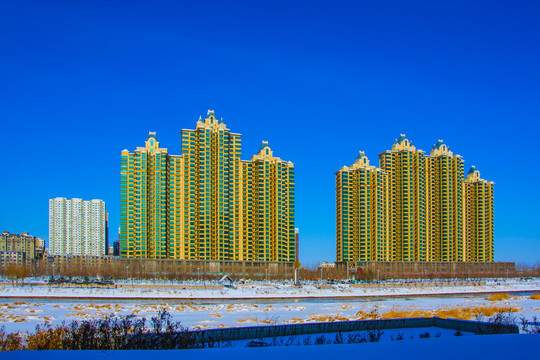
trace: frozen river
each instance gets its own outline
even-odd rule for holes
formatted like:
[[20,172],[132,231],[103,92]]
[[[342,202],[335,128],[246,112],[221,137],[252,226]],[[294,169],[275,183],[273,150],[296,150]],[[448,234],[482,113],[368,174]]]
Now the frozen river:
[[540,300],[531,299],[531,292],[521,292],[494,298],[489,295],[472,294],[447,296],[426,296],[342,298],[266,299],[219,299],[205,300],[199,299],[189,300],[115,299],[32,299],[0,298],[0,320],[8,332],[17,331],[33,331],[38,324],[48,323],[54,325],[75,320],[87,320],[105,317],[111,315],[132,315],[149,319],[163,309],[167,310],[175,320],[192,329],[203,329],[242,326],[301,323],[401,317],[434,316],[470,319],[486,319],[493,314],[500,311],[511,311],[517,321],[521,316],[530,319],[536,316],[540,318]]

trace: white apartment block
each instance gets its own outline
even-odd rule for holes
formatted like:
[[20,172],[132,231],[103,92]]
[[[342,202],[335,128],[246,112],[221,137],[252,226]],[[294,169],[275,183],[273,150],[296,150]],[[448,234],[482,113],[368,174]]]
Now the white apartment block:
[[53,255],[83,255],[100,256],[105,255],[106,243],[107,219],[107,214],[105,208],[105,202],[101,200],[92,200],[86,201],[76,198],[69,200],[65,198],[58,197],[49,200],[49,253]]

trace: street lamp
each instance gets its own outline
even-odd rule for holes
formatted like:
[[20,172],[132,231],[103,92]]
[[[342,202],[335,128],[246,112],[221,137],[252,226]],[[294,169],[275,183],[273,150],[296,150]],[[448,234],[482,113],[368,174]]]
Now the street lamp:
[[470,281],[470,269],[468,269],[468,281]]
[[266,275],[266,282],[268,282],[268,269],[265,269]]
[[200,268],[197,268],[197,280],[199,283],[199,278]]
[[126,280],[130,279],[129,278],[129,265],[127,265],[126,268]]
[[379,283],[379,274],[380,270],[378,268],[377,273],[377,283]]
[[320,268],[321,274],[320,278],[321,280],[321,284],[323,281],[323,268],[322,267]]
[[53,279],[55,276],[55,265],[53,262],[52,266],[53,270]]

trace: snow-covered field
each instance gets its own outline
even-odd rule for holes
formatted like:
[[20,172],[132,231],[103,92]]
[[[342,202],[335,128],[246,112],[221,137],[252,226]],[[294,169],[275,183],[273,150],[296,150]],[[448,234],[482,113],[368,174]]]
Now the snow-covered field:
[[468,359],[533,359],[538,357],[538,345],[540,341],[540,335],[504,335],[448,337],[420,339],[374,343],[331,345],[252,348],[221,348],[190,350],[177,350],[155,351],[142,350],[134,351],[86,351],[74,350],[6,352],[2,354],[3,359],[10,360],[28,359],[51,360],[71,359],[76,356],[78,360],[110,359],[119,360],[131,360],[146,359],[150,357],[158,357],[162,360],[176,359],[180,358],[184,360],[197,359],[195,360],[207,359],[234,360],[255,358],[260,360],[284,358],[305,359],[336,359],[356,357],[380,359],[414,359],[418,360],[429,359],[445,360]]
[[[498,311],[511,310],[516,319],[524,317],[530,320],[536,316],[540,318],[540,300],[531,299],[530,294],[511,294],[510,299],[490,301],[488,295],[478,295],[483,292],[540,291],[540,282],[526,282],[512,281],[506,284],[497,285],[452,287],[371,289],[353,288],[346,285],[337,285],[330,289],[319,289],[314,286],[295,287],[284,285],[242,285],[234,289],[216,289],[167,287],[164,283],[162,287],[104,289],[37,286],[0,286],[0,321],[8,332],[19,331],[33,331],[36,325],[44,323],[59,324],[64,321],[93,319],[114,315],[133,315],[149,318],[157,314],[159,310],[166,309],[175,320],[192,329],[202,329],[273,324],[287,324],[361,319],[430,316],[472,318],[485,318]],[[440,294],[461,293],[452,297]]]
[[25,298],[75,298],[98,299],[214,299],[248,299],[319,298],[387,296],[405,296],[439,294],[467,294],[497,292],[515,292],[540,291],[540,279],[528,282],[512,279],[498,282],[492,281],[482,285],[443,286],[445,284],[408,284],[408,286],[397,286],[375,288],[371,287],[355,287],[347,284],[325,285],[327,286],[307,285],[299,287],[290,285],[258,283],[236,285],[232,288],[223,287],[216,283],[197,283],[177,284],[153,282],[118,283],[118,287],[102,288],[96,287],[50,286],[43,283],[36,285],[14,286],[5,284],[0,286],[0,297]]

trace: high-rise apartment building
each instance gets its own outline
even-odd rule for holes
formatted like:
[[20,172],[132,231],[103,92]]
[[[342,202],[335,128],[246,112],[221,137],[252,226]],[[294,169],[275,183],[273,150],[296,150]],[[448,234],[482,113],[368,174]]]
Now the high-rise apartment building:
[[391,260],[389,248],[391,244],[389,240],[389,199],[388,184],[389,178],[387,173],[369,165],[369,161],[363,152],[359,152],[355,162],[350,168],[346,166],[336,173],[337,231],[338,244],[337,249],[337,261],[350,261],[354,259],[358,261],[377,260]]
[[299,229],[297,228],[295,228],[295,261],[299,261]]
[[466,261],[494,261],[494,248],[493,244],[494,234],[493,188],[494,183],[480,178],[480,173],[473,165],[468,173],[464,183],[465,185],[465,227]]
[[76,198],[68,200],[65,198],[58,197],[49,200],[49,253],[53,255],[85,255],[98,256],[105,255],[107,226],[107,214],[104,201],[100,200],[91,200],[87,201]]
[[158,258],[224,260],[294,261],[295,253],[294,214],[294,165],[275,157],[267,142],[263,142],[257,154],[253,155],[250,161],[241,160],[241,135],[229,131],[222,119],[218,120],[213,111],[209,111],[205,119],[199,118],[195,130],[182,130],[182,155],[170,155],[166,149],[160,147],[155,133],[151,132],[144,147],[138,147],[133,154],[126,150],[122,151],[121,170],[121,219],[120,256],[131,258]]
[[[418,149],[402,134],[394,143],[392,149],[379,154],[379,168],[370,165],[364,153],[360,152],[354,164],[349,167],[345,166],[336,173],[336,199],[337,233],[336,252],[338,261],[493,261],[493,248],[492,183],[482,180],[473,170],[464,182],[464,162],[460,155],[455,155],[441,139],[434,145],[429,155]],[[481,227],[482,231],[477,232],[476,227]]]

